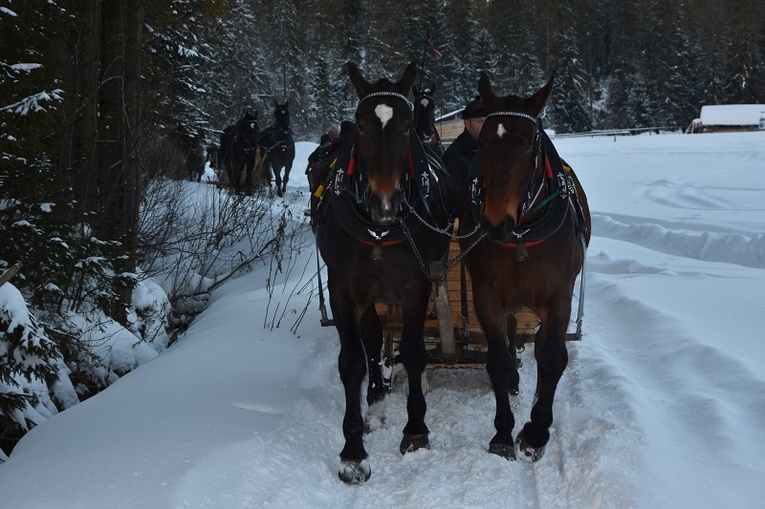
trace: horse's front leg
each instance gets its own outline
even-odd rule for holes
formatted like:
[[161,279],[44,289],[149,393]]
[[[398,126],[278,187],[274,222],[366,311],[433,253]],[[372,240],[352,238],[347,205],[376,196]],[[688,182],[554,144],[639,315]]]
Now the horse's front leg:
[[282,190],[285,194],[286,193],[287,185],[292,167],[292,162],[289,162],[285,165],[284,170],[284,175],[282,181]]
[[[514,350],[509,349],[511,345],[508,335],[508,319],[500,309],[488,310],[489,303],[482,303],[479,297],[476,301],[476,309],[481,325],[485,332],[488,344],[487,362],[486,368],[490,378],[495,396],[496,410],[494,421],[496,432],[489,445],[489,452],[503,457],[509,460],[515,459],[515,448],[512,433],[515,423],[515,419],[511,409],[509,393],[517,394],[518,388],[518,373]],[[511,320],[509,325],[514,325]],[[514,330],[509,332],[514,335]]]
[[382,324],[374,304],[371,304],[365,312],[361,320],[361,335],[365,350],[368,373],[367,401],[368,405],[368,410],[364,420],[366,432],[370,432],[383,426],[385,419],[384,410],[385,398],[387,390],[383,382],[383,376],[381,363],[383,340]]
[[532,409],[530,422],[526,423],[517,438],[516,443],[520,458],[531,462],[539,460],[544,454],[545,447],[550,437],[549,429],[553,421],[553,413],[552,408],[557,385],[567,365],[568,357],[565,341],[565,337],[570,314],[570,301],[560,305],[561,311],[540,310],[541,327],[537,334],[535,342],[535,357],[537,365],[537,400]]
[[275,164],[272,165],[272,170],[274,178],[275,188],[278,196],[282,196],[283,192],[282,191],[282,186],[281,167]]
[[330,289],[330,298],[332,311],[340,338],[340,351],[338,359],[338,367],[345,394],[345,412],[342,426],[345,444],[340,454],[341,467],[338,473],[340,479],[349,484],[358,484],[367,481],[371,474],[370,466],[366,460],[368,456],[363,443],[364,424],[361,413],[361,385],[366,372],[366,360],[360,336],[360,329],[353,301],[344,291]]
[[407,373],[408,387],[407,409],[408,419],[403,431],[403,438],[399,448],[402,454],[424,448],[429,448],[428,429],[425,423],[426,405],[422,384],[426,363],[426,350],[423,336],[424,322],[430,291],[429,283],[425,280],[418,288],[413,288],[402,303],[403,327],[400,349],[401,360]]

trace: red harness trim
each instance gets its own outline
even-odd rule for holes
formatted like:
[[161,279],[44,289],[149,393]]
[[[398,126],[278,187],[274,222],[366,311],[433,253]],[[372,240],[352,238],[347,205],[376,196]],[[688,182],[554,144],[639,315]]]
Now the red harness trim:
[[379,244],[373,241],[369,241],[365,240],[357,239],[360,242],[364,244],[372,246],[379,245],[383,247],[391,246],[399,243],[403,241],[403,238],[402,240],[390,241],[384,241],[380,243]]
[[[540,240],[523,243],[527,247],[532,247],[536,245],[540,244],[546,240],[548,239],[540,239]],[[507,242],[505,243],[498,243],[501,245],[506,247],[510,247],[514,248],[517,247],[518,243],[514,242]]]
[[352,150],[346,174],[350,176],[354,175],[355,171],[355,148],[354,146],[354,150]]

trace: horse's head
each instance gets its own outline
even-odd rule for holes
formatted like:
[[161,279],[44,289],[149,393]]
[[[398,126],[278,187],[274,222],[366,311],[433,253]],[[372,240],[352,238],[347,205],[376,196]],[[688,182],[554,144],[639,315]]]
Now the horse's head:
[[365,199],[367,207],[374,222],[382,226],[392,224],[397,216],[403,199],[402,176],[408,169],[410,142],[410,131],[412,127],[412,104],[407,100],[417,73],[414,61],[407,67],[399,81],[394,83],[387,79],[382,79],[373,84],[367,81],[354,63],[348,62],[350,80],[358,93],[359,101],[355,115],[358,165],[368,183]]
[[524,205],[529,202],[533,184],[543,167],[538,159],[540,152],[540,140],[537,119],[546,104],[552,89],[553,79],[527,99],[512,95],[498,97],[493,93],[488,76],[482,72],[479,84],[479,91],[488,115],[480,134],[480,144],[482,148],[482,170],[487,196],[482,210],[482,225],[494,240],[506,240],[519,223],[524,212]]
[[259,128],[257,120],[258,113],[257,111],[253,114],[246,110],[245,113],[238,123],[237,135],[242,140],[251,145],[253,145],[259,134]]
[[284,104],[280,104],[277,102],[275,102],[275,108],[274,112],[275,120],[275,124],[278,129],[285,130],[289,130],[290,124],[289,99]]
[[420,90],[417,86],[413,86],[413,92],[415,99],[415,130],[424,144],[432,141],[435,133],[435,102],[433,96],[436,86],[434,82],[430,87]]

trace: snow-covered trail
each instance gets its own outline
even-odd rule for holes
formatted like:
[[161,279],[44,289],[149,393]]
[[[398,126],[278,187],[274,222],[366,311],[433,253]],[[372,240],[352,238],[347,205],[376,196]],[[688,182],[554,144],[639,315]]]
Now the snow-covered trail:
[[[741,350],[732,338],[751,338],[752,318],[764,326],[757,302],[745,302],[733,311],[728,303],[731,293],[756,294],[763,274],[748,267],[765,267],[763,234],[745,220],[732,226],[726,217],[737,208],[748,213],[762,209],[757,195],[703,182],[693,185],[693,174],[674,174],[665,167],[641,163],[641,157],[658,158],[642,149],[626,150],[622,147],[641,140],[620,140],[620,160],[628,163],[617,171],[635,171],[634,203],[620,199],[615,210],[597,200],[610,190],[598,190],[597,171],[615,171],[614,155],[590,152],[581,139],[570,159],[587,156],[584,179],[594,210],[594,235],[589,252],[584,341],[569,344],[570,363],[559,385],[554,408],[555,420],[545,456],[538,463],[510,462],[486,452],[493,432],[494,399],[485,369],[429,369],[428,422],[432,449],[402,456],[397,449],[406,418],[405,399],[400,378],[387,400],[385,426],[365,437],[373,476],[364,486],[344,486],[336,476],[343,441],[341,427],[344,399],[336,365],[338,342],[334,328],[313,328],[299,340],[304,345],[296,379],[288,385],[298,393],[294,405],[269,414],[277,422],[270,431],[216,453],[215,460],[196,465],[188,484],[197,488],[179,493],[178,507],[194,506],[203,492],[210,507],[296,506],[337,507],[397,506],[442,509],[446,507],[599,508],[682,506],[685,499],[690,507],[724,507],[734,489],[753,508],[765,493],[748,481],[765,471],[763,384],[756,364],[765,357],[765,342]],[[514,405],[518,429],[528,419],[533,398],[536,369],[531,345],[522,355],[521,395]],[[709,156],[696,153],[699,138],[670,137],[651,140],[666,151],[668,167],[681,158],[690,158],[685,164],[702,165]],[[222,475],[230,489],[211,498]],[[313,306],[304,320],[318,324],[318,314]],[[758,163],[742,146],[740,161]],[[663,210],[642,214],[646,201]],[[748,441],[730,441],[741,432],[751,435]],[[690,143],[679,151],[671,143]],[[268,414],[270,409],[259,407],[254,410]],[[218,470],[236,459],[227,471]],[[725,489],[711,488],[721,482]]]
[[[551,441],[538,463],[510,462],[486,452],[493,433],[494,399],[484,367],[472,369],[429,369],[428,422],[432,449],[403,456],[397,451],[406,416],[401,379],[388,398],[385,426],[366,437],[373,477],[363,486],[347,486],[337,479],[344,397],[337,369],[338,341],[335,329],[320,327],[315,293],[291,294],[305,285],[315,264],[315,250],[304,249],[295,265],[310,270],[281,276],[271,300],[264,281],[273,275],[263,266],[221,287],[178,344],[98,395],[39,425],[20,442],[9,461],[0,466],[0,506],[21,509],[139,507],[147,509],[293,507],[540,508],[760,508],[765,497],[765,352],[765,301],[762,290],[765,285],[765,132],[740,134],[555,140],[559,152],[574,166],[588,194],[595,222],[587,260],[587,285],[583,341],[568,343],[570,361],[557,390]],[[535,367],[531,345],[523,354],[521,396],[515,404],[517,429],[528,419],[534,391]],[[309,306],[296,338],[285,326],[271,330],[262,325],[277,307],[290,310],[285,323]],[[295,178],[288,199],[294,218],[300,218],[306,203],[305,184]]]

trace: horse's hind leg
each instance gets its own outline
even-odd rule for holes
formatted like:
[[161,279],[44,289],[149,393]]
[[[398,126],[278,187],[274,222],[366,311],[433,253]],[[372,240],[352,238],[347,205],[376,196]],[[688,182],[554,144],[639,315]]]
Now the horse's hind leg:
[[526,423],[517,438],[516,443],[521,458],[530,461],[537,461],[543,456],[545,447],[550,437],[549,428],[553,421],[552,407],[557,385],[567,365],[568,357],[565,342],[565,337],[570,311],[566,316],[550,317],[546,320],[542,318],[542,325],[535,341],[535,355],[537,366],[537,400],[532,409],[530,422]]
[[246,171],[246,175],[244,185],[247,196],[248,195],[252,194],[253,188],[253,180],[254,162],[247,162],[244,171]]
[[382,353],[383,335],[382,324],[373,303],[365,312],[361,320],[361,335],[366,355],[368,374],[368,383],[366,400],[368,404],[368,409],[365,419],[365,431],[370,432],[382,427],[385,421],[384,408],[384,401],[387,391],[383,381],[381,361]]

